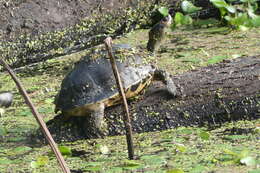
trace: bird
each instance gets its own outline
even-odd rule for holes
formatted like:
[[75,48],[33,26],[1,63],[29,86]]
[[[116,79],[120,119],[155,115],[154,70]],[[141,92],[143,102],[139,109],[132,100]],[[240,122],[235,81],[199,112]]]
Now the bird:
[[163,18],[163,19],[153,26],[149,32],[149,39],[147,45],[147,50],[153,53],[159,48],[161,44],[164,39],[166,34],[166,30],[171,24],[172,23],[172,19],[171,15],[169,15]]
[[0,116],[2,116],[4,114],[5,110],[4,108],[6,108],[10,107],[13,101],[13,94],[10,92],[0,92]]

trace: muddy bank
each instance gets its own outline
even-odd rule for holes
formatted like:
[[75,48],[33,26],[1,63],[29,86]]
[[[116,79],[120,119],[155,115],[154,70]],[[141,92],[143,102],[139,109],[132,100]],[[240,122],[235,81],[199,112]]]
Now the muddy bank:
[[[121,2],[121,5],[114,0],[109,1],[104,7],[97,2],[93,4],[86,4],[84,0],[81,5],[75,1],[66,1],[63,3],[50,0],[46,2],[41,1],[18,3],[17,7],[25,5],[29,6],[28,8],[15,8],[17,17],[25,18],[20,20],[14,16],[9,20],[18,20],[15,22],[21,29],[24,24],[27,29],[23,30],[18,28],[13,30],[9,35],[12,33],[19,36],[14,36],[13,40],[8,34],[8,29],[2,29],[2,36],[6,36],[10,38],[3,38],[4,42],[0,42],[0,48],[1,56],[14,68],[37,62],[72,53],[94,46],[103,42],[104,38],[108,36],[115,37],[139,28],[146,27],[152,25],[152,21],[150,17],[151,13],[155,8],[155,1],[144,1],[133,3],[126,1]],[[65,10],[50,10],[53,8],[60,8]],[[34,10],[39,11],[39,14],[34,15]],[[48,28],[45,23],[45,18],[48,24]],[[42,17],[42,19],[37,19],[37,16]],[[32,8],[37,5],[40,8]],[[74,15],[73,11],[78,11]],[[41,29],[41,28],[47,29],[45,31]],[[16,25],[11,27],[11,28],[15,28]],[[75,17],[75,21],[71,19]],[[51,26],[55,26],[52,30]],[[89,12],[91,15],[87,16]],[[66,23],[67,20],[71,22]],[[48,4],[49,8],[46,7]],[[69,4],[73,2],[74,4]],[[7,5],[2,5],[2,7]],[[80,7],[75,7],[77,5]]]
[[[41,34],[47,32],[51,32],[69,27],[79,23],[86,18],[92,17],[94,13],[107,14],[113,11],[125,8],[137,8],[141,3],[136,0],[98,0],[94,1],[90,0],[85,0],[81,1],[77,0],[47,0],[43,1],[39,0],[13,0],[9,1],[0,1],[0,40],[12,40],[18,37],[23,34],[27,34],[36,35]],[[179,4],[180,0],[168,1],[170,0],[153,0],[149,2],[154,5],[164,5],[166,4],[174,10],[180,10]],[[213,7],[208,0],[196,0],[195,5],[205,8]]]
[[[146,28],[150,27],[157,22],[160,18],[154,16],[156,9],[161,6],[167,6],[173,16],[176,11],[180,11],[180,1],[176,0],[172,1],[168,0],[153,0],[133,1],[127,0],[123,1],[119,0],[97,1],[74,1],[62,0],[56,1],[52,0],[42,1],[28,1],[18,0],[16,1],[0,2],[0,15],[2,16],[0,20],[0,48],[1,56],[14,68],[20,67],[26,65],[69,54],[75,52],[94,46],[103,42],[104,38],[108,36],[116,37],[129,32],[135,29]],[[197,0],[195,4],[205,9],[213,7],[208,1]],[[204,18],[211,17],[214,12],[209,11],[204,14]]]
[[128,1],[112,0],[108,0],[105,2],[101,0],[99,1],[94,1],[88,0],[82,1],[58,0],[47,0],[43,1],[39,0],[31,0],[27,1],[21,0],[16,0],[14,1],[0,1],[0,12],[1,18],[0,23],[1,39],[10,40],[23,34],[30,34],[34,35],[38,34],[57,30],[72,26],[78,23],[83,19],[92,15],[96,10],[100,13],[104,13],[121,8],[125,8],[134,4]]
[[[260,114],[260,56],[244,57],[232,60],[227,60],[224,62],[206,67],[179,75],[172,77],[178,87],[178,97],[174,98],[169,97],[162,84],[158,82],[152,84],[145,93],[136,100],[130,101],[130,110],[132,117],[133,129],[136,133],[163,130],[173,128],[180,126],[205,125],[213,128],[220,125],[225,122],[246,119],[252,119],[259,118]],[[67,121],[63,121],[60,114],[46,124],[55,140],[59,142],[64,141],[70,141],[88,138],[95,138],[95,134],[93,134],[86,129],[82,129],[82,118],[72,118]],[[109,128],[109,135],[117,135],[124,134],[124,127],[122,118],[120,118],[123,112],[121,105],[106,109],[105,115]]]

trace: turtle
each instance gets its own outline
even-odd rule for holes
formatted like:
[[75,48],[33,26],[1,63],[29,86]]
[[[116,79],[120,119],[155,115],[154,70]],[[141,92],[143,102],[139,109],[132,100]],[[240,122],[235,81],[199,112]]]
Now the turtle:
[[[73,69],[66,75],[61,84],[60,90],[55,99],[55,113],[61,112],[65,119],[72,116],[86,116],[86,121],[83,128],[89,132],[94,133],[98,136],[104,136],[107,131],[106,123],[104,121],[104,110],[108,107],[122,103],[120,95],[116,87],[116,82],[112,70],[105,46],[101,46],[90,49],[86,56],[85,56],[75,64]],[[155,62],[155,58],[149,51],[136,48],[134,48],[128,44],[116,44],[112,46],[112,51],[116,59],[116,63],[125,91],[126,98],[130,98],[135,96],[142,92],[151,82],[153,80],[161,80],[165,85],[170,95],[175,96],[176,94],[176,87],[169,73],[156,67]]]
[[3,108],[1,107],[3,107],[7,108],[11,106],[13,99],[13,94],[11,92],[7,92],[7,91],[5,92],[0,92],[0,115],[1,117],[4,112],[5,112]]

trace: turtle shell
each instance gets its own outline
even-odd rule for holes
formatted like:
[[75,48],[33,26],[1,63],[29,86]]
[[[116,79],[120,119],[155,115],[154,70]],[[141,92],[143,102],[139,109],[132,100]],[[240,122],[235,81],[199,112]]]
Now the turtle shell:
[[[120,99],[113,73],[110,62],[107,55],[107,52],[102,48],[97,51],[93,49],[88,57],[87,55],[77,63],[76,62],[74,69],[62,80],[61,89],[55,100],[56,110],[60,110],[64,112],[68,112],[74,109],[80,110],[81,108],[88,109],[88,105],[94,105],[101,102],[105,103],[105,107],[117,104]],[[117,67],[120,74],[123,85],[126,90],[126,94],[127,98],[134,96],[140,92],[151,80],[154,67],[148,64],[146,57],[144,59],[145,53],[138,53],[128,45],[115,45],[113,50],[116,60]],[[75,111],[71,111],[76,115]]]

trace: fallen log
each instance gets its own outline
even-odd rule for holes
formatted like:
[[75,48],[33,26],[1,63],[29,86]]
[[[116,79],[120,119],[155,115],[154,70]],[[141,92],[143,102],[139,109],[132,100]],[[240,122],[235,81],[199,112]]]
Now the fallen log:
[[[177,126],[207,125],[212,127],[228,121],[248,119],[255,119],[260,117],[260,54],[259,56],[243,57],[236,59],[223,61],[223,62],[198,69],[174,76],[173,78],[178,88],[178,96],[175,98],[170,97],[160,82],[154,83],[146,90],[146,92],[137,99],[130,101],[129,108],[132,116],[132,124],[134,132],[145,132],[162,130],[179,127]],[[51,120],[47,124],[56,141],[73,141],[78,139],[91,138],[95,137],[95,134],[85,133],[81,127],[82,119],[77,117],[73,117],[66,121],[62,121],[62,115],[60,115]],[[110,108],[106,109],[105,114],[109,129],[109,135],[119,135],[124,134],[124,126],[122,117],[123,111],[121,106],[115,106]]]

